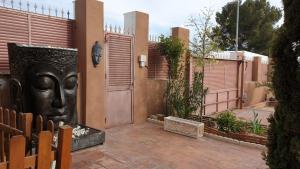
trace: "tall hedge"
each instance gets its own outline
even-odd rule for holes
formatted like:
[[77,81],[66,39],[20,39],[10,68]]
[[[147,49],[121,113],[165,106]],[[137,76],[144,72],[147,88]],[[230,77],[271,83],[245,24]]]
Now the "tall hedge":
[[270,117],[269,120],[270,124],[268,134],[268,141],[267,148],[268,146],[267,163],[270,169],[300,169],[300,65],[297,61],[297,59],[300,55],[300,0],[283,0],[284,10],[284,23],[278,32],[278,36],[274,43],[272,53],[274,61],[274,67],[273,82],[275,95],[278,101],[278,106],[276,107],[274,116]]

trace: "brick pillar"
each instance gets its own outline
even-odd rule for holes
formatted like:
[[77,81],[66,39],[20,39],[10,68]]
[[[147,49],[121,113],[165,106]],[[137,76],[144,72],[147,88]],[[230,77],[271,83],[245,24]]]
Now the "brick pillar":
[[187,48],[189,47],[189,29],[178,27],[173,27],[172,29],[171,27],[172,33],[172,37],[178,38],[178,39],[182,40],[183,44],[184,42],[184,47]]
[[261,82],[262,80],[262,67],[261,58],[259,57],[255,57],[253,58],[252,69],[252,81]]
[[134,79],[133,110],[133,122],[138,123],[145,122],[148,116],[147,109],[147,72],[148,74],[147,68],[140,68],[138,59],[140,55],[146,55],[148,58],[148,42],[149,20],[149,15],[145,13],[135,11],[133,12],[129,12],[124,14],[124,24],[125,30],[128,30],[134,37],[134,47],[133,51],[134,51],[133,57],[134,71]]
[[[179,27],[173,27],[172,29],[171,27],[172,33],[172,37],[175,38],[176,38],[182,41],[184,45],[184,49],[188,49],[189,47],[189,29],[187,29]],[[191,69],[192,65],[192,60],[186,51],[183,53],[183,57],[182,57],[181,61],[180,61],[185,68],[184,71],[185,69],[187,80],[191,83],[193,76],[193,70]]]
[[81,104],[80,109],[82,121],[85,125],[99,129],[103,129],[105,122],[105,99],[104,101],[105,93],[105,63],[104,53],[102,49],[102,57],[100,63],[97,67],[94,67],[92,61],[92,48],[95,42],[99,41],[100,45],[104,48],[104,41],[103,18],[103,2],[95,0],[75,0],[75,18],[76,28],[75,32],[76,38],[76,46],[78,49],[78,66],[80,74],[81,80],[80,84]]

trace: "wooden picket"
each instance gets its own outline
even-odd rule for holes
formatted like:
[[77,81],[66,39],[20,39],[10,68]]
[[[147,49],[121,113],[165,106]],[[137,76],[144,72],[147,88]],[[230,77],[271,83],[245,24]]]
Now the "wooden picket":
[[[68,126],[63,126],[59,128],[58,135],[58,140],[57,149],[53,144],[54,128],[54,124],[51,120],[46,123],[48,124],[44,132],[43,118],[40,116],[37,117],[35,121],[35,128],[36,126],[34,133],[32,127],[33,117],[31,113],[17,113],[8,109],[4,109],[0,107],[0,169],[50,169],[52,161],[56,160],[56,169],[69,169],[71,165],[71,158],[72,128]],[[34,139],[37,143],[36,147],[38,152],[32,152],[32,146],[31,144]]]

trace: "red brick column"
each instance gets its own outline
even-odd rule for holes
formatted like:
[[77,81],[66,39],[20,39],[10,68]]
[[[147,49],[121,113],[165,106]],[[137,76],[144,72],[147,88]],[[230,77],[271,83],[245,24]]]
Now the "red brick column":
[[92,48],[95,42],[98,41],[104,49],[103,10],[103,2],[95,0],[75,0],[75,16],[76,28],[75,32],[76,38],[76,48],[78,48],[78,65],[81,79],[80,94],[80,104],[81,102],[80,110],[78,110],[81,114],[83,123],[94,128],[103,129],[105,124],[105,59],[103,49],[102,52],[102,58],[99,65],[96,67],[93,66],[92,59]]
[[149,21],[149,15],[145,13],[135,11],[133,12],[129,12],[124,14],[124,24],[125,30],[129,30],[129,31],[134,37],[134,55],[133,53],[134,61],[134,78],[133,111],[133,122],[138,123],[145,122],[147,118],[148,114],[147,109],[147,82],[148,78],[147,74],[148,72],[147,68],[141,68],[139,65],[139,56],[144,55],[148,56],[148,43]]

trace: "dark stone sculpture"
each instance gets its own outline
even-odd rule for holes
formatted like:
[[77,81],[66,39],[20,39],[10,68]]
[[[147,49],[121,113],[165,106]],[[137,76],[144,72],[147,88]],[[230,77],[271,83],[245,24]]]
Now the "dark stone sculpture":
[[[77,116],[76,107],[77,79],[77,50],[75,49],[55,48],[34,46],[20,45],[13,43],[9,43],[8,46],[11,78],[10,81],[11,99],[12,107],[18,112],[31,112],[34,116],[38,115],[42,115],[46,126],[47,120],[52,120],[56,128],[61,121],[72,126],[73,127],[72,146],[72,151],[103,144],[105,140],[105,132],[86,126],[77,123],[76,114]],[[80,128],[86,133],[84,134],[73,131]]]
[[11,78],[10,82],[11,94],[11,100],[13,108],[17,110],[17,112],[31,112],[35,115],[42,115],[45,121],[52,120],[57,126],[60,121],[62,121],[67,124],[76,123],[76,103],[77,81],[77,50],[75,49],[54,48],[48,47],[30,46],[14,44],[9,42],[8,46]]
[[102,48],[99,43],[100,42],[96,41],[92,48],[92,59],[94,67],[96,67],[100,62],[101,56],[101,52]]

